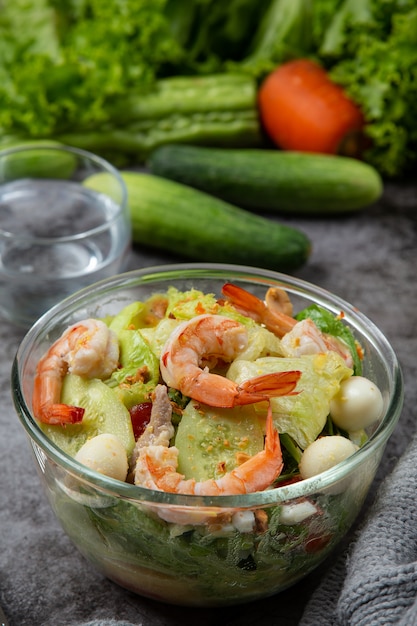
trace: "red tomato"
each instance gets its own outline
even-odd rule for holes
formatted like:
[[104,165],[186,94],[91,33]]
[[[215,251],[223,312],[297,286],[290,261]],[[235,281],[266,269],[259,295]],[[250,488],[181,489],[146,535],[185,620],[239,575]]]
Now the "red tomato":
[[130,411],[131,420],[135,439],[138,439],[145,429],[150,420],[152,406],[152,402],[144,402],[133,406]]
[[343,89],[331,80],[325,70],[316,63],[308,59],[298,59],[283,64],[267,76],[260,88],[258,96],[258,103],[261,120],[268,135],[276,145],[286,150],[335,154],[339,153],[352,156],[358,155],[363,147],[363,134],[364,118],[358,106],[345,94]]

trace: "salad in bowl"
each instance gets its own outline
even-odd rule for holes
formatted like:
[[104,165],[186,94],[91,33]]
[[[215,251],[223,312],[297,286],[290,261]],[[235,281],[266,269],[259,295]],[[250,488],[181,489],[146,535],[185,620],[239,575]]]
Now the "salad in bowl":
[[106,576],[132,591],[166,602],[185,605],[214,606],[245,602],[279,592],[301,578],[323,561],[352,525],[370,487],[387,440],[398,419],[402,404],[402,376],[394,353],[386,338],[366,317],[336,296],[298,279],[265,270],[235,266],[193,264],[137,270],[101,282],[61,302],[37,322],[22,341],[13,366],[13,390],[16,409],[29,437],[51,506],[73,543]]

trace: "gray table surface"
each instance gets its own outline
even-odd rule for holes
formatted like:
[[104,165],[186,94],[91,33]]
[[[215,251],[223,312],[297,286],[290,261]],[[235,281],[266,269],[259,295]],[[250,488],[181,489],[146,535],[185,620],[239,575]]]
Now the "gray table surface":
[[[53,516],[41,487],[25,435],[13,409],[10,391],[10,371],[13,357],[24,332],[3,321],[0,330],[0,602],[12,626],[73,626],[93,620],[118,619],[128,621],[138,626],[185,626],[197,623],[201,626],[229,625],[288,626],[298,624],[309,597],[332,562],[332,558],[297,585],[277,596],[251,604],[223,609],[199,610],[159,604],[123,590],[97,573],[74,548]],[[381,481],[392,469],[414,433],[417,416],[417,298],[416,275],[417,247],[417,184],[386,184],[384,196],[378,203],[361,213],[342,217],[298,218],[272,218],[297,226],[309,236],[314,245],[310,261],[296,275],[331,291],[353,304],[376,323],[389,339],[398,355],[404,374],[406,389],[405,405],[399,424],[389,442],[379,471],[361,516],[365,514]],[[136,268],[186,260],[137,248],[133,251],[130,267]],[[353,537],[353,528],[340,550],[347,546]]]

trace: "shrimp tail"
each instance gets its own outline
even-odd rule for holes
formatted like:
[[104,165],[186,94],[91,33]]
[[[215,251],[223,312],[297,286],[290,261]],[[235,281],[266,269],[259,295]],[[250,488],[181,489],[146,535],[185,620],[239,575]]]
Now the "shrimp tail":
[[44,373],[43,376],[37,375],[34,382],[34,391],[32,401],[34,414],[37,419],[43,423],[57,425],[73,424],[82,421],[85,412],[84,408],[65,404],[60,402],[62,383],[62,378],[66,368],[60,363],[53,360],[54,368],[51,372]]
[[266,307],[265,303],[257,297],[237,285],[230,283],[225,283],[222,288],[222,292],[233,305],[245,311],[249,311],[258,316],[264,314]]
[[[274,426],[271,404],[269,403],[266,426],[265,446],[263,450],[241,465],[232,470],[232,471],[216,481],[212,481],[222,493],[251,493],[260,490],[264,490],[274,482],[282,472],[283,466],[283,460],[280,442],[279,434],[277,430]],[[207,489],[206,485],[209,485],[210,481],[206,481],[206,483],[202,483],[203,491]]]
[[278,431],[274,428],[273,417],[271,403],[268,403],[268,410],[266,422],[266,430],[265,445],[265,449],[267,453],[281,453],[280,440]]
[[230,283],[225,283],[222,288],[222,293],[226,296],[227,300],[233,304],[238,311],[259,323],[264,324],[266,328],[275,334],[279,337],[283,336],[293,328],[296,323],[294,318],[276,309],[272,310],[259,298],[237,285]]
[[301,371],[293,370],[294,371],[276,372],[262,375],[246,381],[239,385],[238,390],[238,395],[234,404],[247,404],[270,399],[268,398],[292,395],[296,395],[300,392],[294,390],[301,376]]
[[58,403],[60,404],[52,404],[39,413],[38,419],[44,423],[55,425],[62,425],[73,424],[81,422],[85,412],[85,408]]
[[273,418],[271,403],[269,403],[266,424],[265,450],[265,455],[269,457],[273,457],[280,461],[276,468],[276,474],[274,480],[281,474],[284,465],[282,455],[279,433],[278,432],[274,425]]

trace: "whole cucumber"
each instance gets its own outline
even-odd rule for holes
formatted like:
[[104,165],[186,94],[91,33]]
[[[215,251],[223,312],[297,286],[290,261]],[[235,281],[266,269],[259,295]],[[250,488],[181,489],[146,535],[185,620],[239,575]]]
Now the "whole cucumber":
[[77,163],[77,159],[71,152],[59,151],[58,149],[62,147],[61,143],[51,140],[21,140],[2,145],[0,150],[1,166],[1,177],[3,181],[12,181],[17,179],[26,177],[47,178],[57,178],[70,179],[76,168]]
[[383,189],[381,177],[373,167],[354,158],[320,154],[254,149],[222,149],[177,144],[158,147],[149,157],[148,166],[151,172],[211,193],[216,196],[244,208],[257,211],[309,214],[336,214],[361,209],[374,202],[381,196]]
[[[299,230],[253,214],[193,188],[150,174],[130,171],[121,173],[127,187],[134,243],[175,253],[197,261],[233,263],[257,266],[282,271],[295,270],[307,261],[311,247],[309,239]],[[83,183],[89,187],[104,193],[110,191],[111,179],[105,174],[96,174]]]

